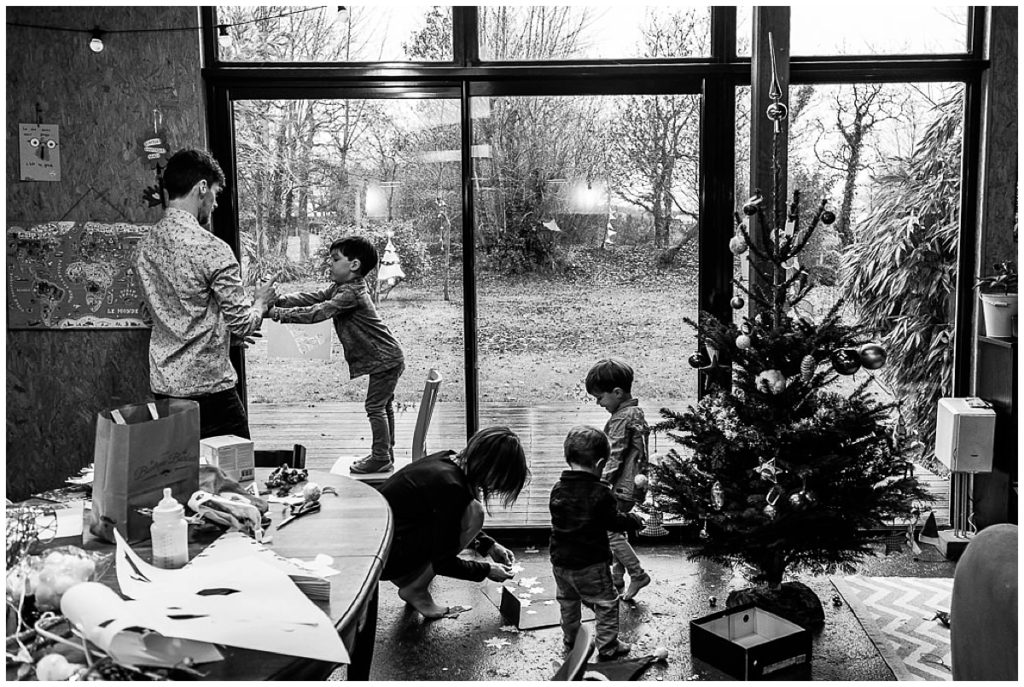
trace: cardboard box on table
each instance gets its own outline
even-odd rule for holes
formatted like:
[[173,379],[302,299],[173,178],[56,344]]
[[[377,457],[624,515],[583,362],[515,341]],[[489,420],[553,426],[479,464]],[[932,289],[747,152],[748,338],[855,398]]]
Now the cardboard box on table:
[[225,435],[206,438],[200,441],[200,463],[218,467],[231,479],[243,485],[253,481],[255,465],[254,442],[244,438],[233,435]]
[[692,656],[740,679],[758,679],[791,667],[809,664],[811,657],[811,636],[809,631],[781,617],[757,607],[752,602],[733,607],[690,621],[690,640]]

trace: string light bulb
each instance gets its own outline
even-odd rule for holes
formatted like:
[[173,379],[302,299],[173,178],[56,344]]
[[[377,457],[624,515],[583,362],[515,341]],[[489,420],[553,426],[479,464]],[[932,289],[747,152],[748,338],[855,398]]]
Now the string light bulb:
[[343,6],[338,6],[338,17],[341,22],[347,22],[349,18],[349,11],[347,7]]
[[228,26],[223,24],[218,26],[218,44],[223,48],[230,48],[232,45],[232,37],[228,31]]
[[104,43],[102,39],[103,33],[97,25],[91,32],[91,39],[89,42],[89,47],[93,52],[98,53],[102,52],[104,48]]

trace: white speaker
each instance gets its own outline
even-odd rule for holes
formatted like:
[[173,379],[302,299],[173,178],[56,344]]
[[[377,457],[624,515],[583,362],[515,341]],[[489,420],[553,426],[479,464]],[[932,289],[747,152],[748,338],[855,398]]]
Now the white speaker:
[[988,403],[978,398],[942,398],[938,401],[935,456],[941,463],[956,472],[992,472],[996,414]]

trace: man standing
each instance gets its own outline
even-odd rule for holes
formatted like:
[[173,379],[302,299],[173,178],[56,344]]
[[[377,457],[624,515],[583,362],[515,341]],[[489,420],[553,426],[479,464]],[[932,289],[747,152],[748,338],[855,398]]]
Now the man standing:
[[257,289],[252,303],[243,289],[239,264],[229,246],[205,228],[217,203],[217,196],[225,184],[224,174],[216,160],[203,150],[182,150],[170,158],[162,176],[168,200],[165,215],[138,244],[135,265],[145,302],[153,319],[149,350],[151,390],[157,399],[171,397],[196,400],[200,407],[200,438],[229,434],[250,438],[247,416],[236,389],[237,377],[229,358],[230,345],[241,344],[259,328],[268,307],[277,298],[273,280]]

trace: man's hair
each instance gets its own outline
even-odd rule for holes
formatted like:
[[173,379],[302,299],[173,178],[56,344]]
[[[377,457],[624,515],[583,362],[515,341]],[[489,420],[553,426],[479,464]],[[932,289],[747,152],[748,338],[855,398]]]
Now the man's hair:
[[495,426],[482,429],[473,435],[461,455],[468,481],[474,489],[479,489],[485,504],[492,495],[500,495],[502,505],[507,508],[515,502],[526,483],[530,475],[524,450],[517,434],[507,427]]
[[224,174],[218,162],[206,151],[194,149],[185,149],[174,154],[168,161],[162,175],[162,184],[170,199],[180,198],[188,194],[194,186],[202,180],[206,180],[210,186],[217,184],[224,188],[226,182]]
[[330,247],[330,252],[339,251],[346,259],[360,259],[360,276],[365,276],[378,265],[378,254],[372,243],[363,236],[349,236],[334,241]]
[[601,460],[607,460],[610,454],[610,446],[608,438],[604,432],[594,427],[585,425],[577,425],[569,431],[564,442],[564,454],[567,462],[589,468],[595,468]]
[[611,391],[616,388],[621,388],[626,394],[630,394],[634,376],[633,368],[623,360],[615,358],[601,359],[591,368],[586,377],[585,383],[586,391],[591,394]]

